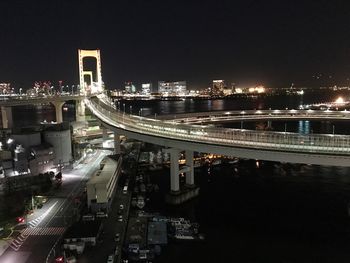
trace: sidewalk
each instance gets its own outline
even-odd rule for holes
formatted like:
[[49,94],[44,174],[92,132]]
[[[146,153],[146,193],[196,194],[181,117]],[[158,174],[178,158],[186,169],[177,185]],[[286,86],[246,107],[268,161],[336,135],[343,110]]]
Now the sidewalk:
[[10,245],[14,239],[13,238],[10,238],[6,239],[1,239],[0,242],[0,256],[5,252]]

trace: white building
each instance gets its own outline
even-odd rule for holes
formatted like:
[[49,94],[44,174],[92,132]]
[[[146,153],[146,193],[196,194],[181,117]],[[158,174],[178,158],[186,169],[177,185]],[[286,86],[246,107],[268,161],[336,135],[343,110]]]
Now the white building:
[[152,86],[152,84],[150,83],[143,83],[141,86],[141,94],[147,96],[151,94]]
[[183,96],[187,94],[187,88],[186,81],[167,82],[163,81],[159,81],[158,84],[158,92],[163,96]]
[[122,158],[118,155],[114,155],[112,156],[108,156],[103,160],[101,165],[101,169],[96,172],[89,180],[86,185],[87,189],[87,199],[88,207],[92,212],[96,212],[101,211],[108,212],[110,206],[114,195],[118,177],[121,168]]

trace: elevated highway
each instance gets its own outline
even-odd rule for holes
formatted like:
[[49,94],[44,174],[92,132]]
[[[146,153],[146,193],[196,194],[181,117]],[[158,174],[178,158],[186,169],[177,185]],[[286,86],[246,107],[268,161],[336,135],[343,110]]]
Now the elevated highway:
[[[263,131],[211,127],[207,125],[193,125],[180,121],[152,119],[127,114],[119,112],[107,104],[96,98],[85,101],[87,105],[93,113],[105,126],[119,134],[124,134],[128,137],[172,148],[183,149],[200,152],[207,152],[245,158],[285,162],[342,166],[350,166],[350,136],[344,135],[322,134],[317,134],[303,135],[294,133]],[[264,118],[272,117],[280,119],[281,116],[269,114],[264,114]],[[321,111],[314,115],[319,120],[323,119]],[[323,115],[327,119],[332,119],[331,113],[327,112]],[[296,110],[290,118],[298,119]],[[239,116],[239,120],[245,120],[249,118],[244,116]],[[348,118],[347,112],[338,118]],[[259,119],[257,115],[251,119]],[[335,115],[343,113],[332,113]],[[308,118],[313,116],[309,114]],[[305,118],[307,113],[304,112]]]
[[232,111],[203,112],[201,112],[184,114],[168,115],[159,116],[158,119],[180,123],[195,124],[223,123],[227,122],[268,121],[284,120],[288,121],[299,120],[312,120],[317,121],[338,120],[350,121],[350,111],[345,110],[341,111],[319,110],[298,110],[293,109],[289,110],[254,110]]
[[76,101],[76,113],[77,119],[85,115],[85,109],[83,101],[86,97],[86,96],[78,94],[74,95],[73,93],[68,95],[56,95],[34,96],[16,96],[0,97],[0,106],[1,110],[2,124],[3,128],[12,128],[13,124],[12,111],[12,107],[17,106],[31,105],[46,104],[51,103],[55,107],[56,115],[56,122],[60,124],[63,120],[62,111],[62,107],[65,102],[73,100]]

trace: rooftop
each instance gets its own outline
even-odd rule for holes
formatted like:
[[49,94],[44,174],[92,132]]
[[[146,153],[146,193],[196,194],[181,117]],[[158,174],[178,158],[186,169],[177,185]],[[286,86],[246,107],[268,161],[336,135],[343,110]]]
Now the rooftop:
[[111,176],[113,175],[116,170],[118,165],[118,161],[120,157],[120,155],[112,155],[105,157],[106,158],[102,161],[104,164],[102,170],[98,170],[90,179],[87,183],[88,184],[107,184],[110,180]]
[[97,237],[98,234],[101,228],[102,224],[100,220],[96,220],[92,221],[80,221],[73,224],[72,226],[68,228],[64,236],[64,239],[71,238],[80,238]]

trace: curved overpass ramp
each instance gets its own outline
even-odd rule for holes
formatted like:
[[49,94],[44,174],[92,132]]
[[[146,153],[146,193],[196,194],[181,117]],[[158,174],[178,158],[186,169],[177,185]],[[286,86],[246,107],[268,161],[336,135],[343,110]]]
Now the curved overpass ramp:
[[102,122],[104,126],[117,133],[126,135],[128,137],[155,144],[173,148],[233,156],[241,158],[258,159],[263,160],[285,162],[323,165],[350,166],[350,136],[342,135],[325,135],[320,134],[304,135],[294,133],[255,131],[239,129],[219,128],[202,125],[194,125],[172,121],[156,120],[127,114],[117,111],[111,106],[97,98],[91,98],[84,101],[94,115]]
[[325,121],[329,120],[346,121],[350,121],[350,111],[312,110],[298,110],[293,109],[289,110],[254,110],[232,111],[199,112],[194,113],[170,115],[159,116],[158,118],[166,121],[169,120],[175,121],[181,123],[196,124],[200,124],[233,122],[264,121],[279,121],[286,120],[290,121],[297,120],[304,120]]

